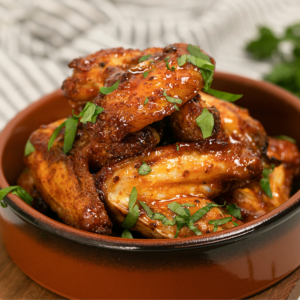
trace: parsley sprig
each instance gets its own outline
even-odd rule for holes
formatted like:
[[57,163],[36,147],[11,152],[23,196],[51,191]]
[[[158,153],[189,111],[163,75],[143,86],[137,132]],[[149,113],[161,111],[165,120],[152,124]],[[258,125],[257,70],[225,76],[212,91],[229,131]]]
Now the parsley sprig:
[[95,123],[98,115],[105,110],[101,107],[94,104],[95,103],[88,102],[82,111],[78,115],[74,115],[65,121],[59,126],[55,130],[51,136],[48,143],[48,151],[50,150],[56,138],[64,126],[65,130],[63,150],[65,154],[69,152],[72,148],[75,138],[77,130],[79,119],[82,124],[87,124],[87,122]]
[[18,186],[11,186],[0,190],[0,206],[4,208],[8,206],[4,200],[4,198],[8,193],[12,193],[12,194],[17,196],[23,200],[23,201],[31,206],[31,204],[33,200],[32,196],[27,193],[22,187]]
[[223,100],[232,102],[237,100],[242,97],[242,95],[238,95],[217,91],[210,88],[211,84],[212,84],[214,71],[214,66],[211,62],[209,57],[201,51],[199,47],[189,44],[187,49],[190,55],[186,54],[181,56],[177,58],[178,64],[179,66],[183,66],[187,62],[191,63],[199,68],[201,72],[203,79],[205,83],[203,90],[207,93],[222,99]]
[[175,67],[174,66],[170,67],[169,64],[168,59],[170,59],[170,57],[165,58],[164,60],[166,64],[167,69],[173,71],[175,71]]
[[[282,35],[276,35],[270,28],[264,27],[259,27],[259,34],[258,38],[248,43],[246,49],[255,59],[262,60],[268,60],[274,63],[272,70],[264,77],[265,80],[280,86],[300,97],[300,23],[287,27]],[[286,51],[285,49],[290,49],[290,51]]]

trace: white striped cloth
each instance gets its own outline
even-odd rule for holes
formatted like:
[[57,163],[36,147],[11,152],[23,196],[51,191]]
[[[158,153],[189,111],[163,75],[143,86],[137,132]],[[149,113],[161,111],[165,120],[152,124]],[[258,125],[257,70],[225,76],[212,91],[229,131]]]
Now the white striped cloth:
[[100,49],[120,46],[144,49],[153,46],[163,47],[174,42],[184,42],[199,45],[217,60],[217,70],[238,74],[258,79],[270,69],[270,63],[253,61],[244,50],[245,44],[255,36],[259,25],[268,25],[280,34],[286,26],[300,21],[300,0],[134,0],[0,0],[0,131],[15,114],[40,97],[60,87],[63,79],[71,73],[67,66],[68,62],[74,58],[95,52]]

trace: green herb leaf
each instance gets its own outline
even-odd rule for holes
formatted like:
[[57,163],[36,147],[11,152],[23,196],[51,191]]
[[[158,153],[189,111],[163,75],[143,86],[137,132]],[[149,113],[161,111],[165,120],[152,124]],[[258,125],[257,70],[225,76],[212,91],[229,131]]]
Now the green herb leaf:
[[197,211],[192,215],[190,220],[188,221],[192,224],[196,222],[212,209],[212,208],[217,207],[222,207],[222,205],[218,205],[213,203],[209,203],[209,204],[203,207]]
[[118,86],[120,81],[118,80],[117,82],[110,87],[101,87],[100,89],[100,93],[104,94],[106,95],[111,93],[118,88]]
[[[32,204],[33,199],[24,189],[19,186],[11,186],[0,190],[0,201],[2,201],[7,194],[11,192],[13,194],[17,196],[23,200],[25,202],[30,205]],[[0,202],[3,203],[4,203],[4,207],[8,205],[4,202]],[[2,203],[1,206],[3,207]]]
[[278,44],[280,40],[279,40],[269,28],[265,27],[261,27],[259,30],[260,35],[257,40],[255,40],[249,43],[246,48],[252,55],[258,59],[262,59],[270,57],[277,49]]
[[123,228],[128,229],[135,225],[139,217],[139,207],[137,204],[135,205],[137,198],[137,191],[135,187],[133,187],[129,199],[128,209],[128,213],[121,225]]
[[168,219],[167,217],[162,214],[158,213],[154,213],[147,205],[145,202],[141,201],[139,201],[139,202],[145,211],[148,217],[152,220],[158,220],[162,222],[164,226],[165,225],[171,225],[169,226],[175,225],[176,221],[174,218],[173,221]]
[[139,206],[137,205],[135,205],[131,211],[129,211],[121,225],[123,228],[128,229],[134,226],[137,221],[139,217]]
[[80,113],[79,116],[74,115],[74,118],[81,116],[80,122],[84,124],[88,124],[86,123],[89,122],[95,123],[97,116],[104,111],[104,108],[101,107],[94,104],[95,103],[88,102],[85,107]]
[[176,110],[176,107],[178,111],[179,110],[177,106],[175,107],[176,104],[181,104],[182,102],[182,100],[177,98],[173,98],[169,96],[167,96],[166,91],[164,88],[163,95],[164,96],[165,96],[168,102],[175,104],[174,106]]
[[142,56],[139,60],[139,63],[144,61],[148,59],[149,57],[150,59],[151,54],[147,54],[149,55]]
[[236,226],[239,226],[239,224],[233,221],[232,222],[236,228]]
[[196,119],[197,124],[200,128],[204,139],[209,137],[213,134],[212,133],[214,126],[214,119],[212,114],[205,108],[204,108],[202,112]]
[[210,220],[208,223],[212,225],[214,225],[214,229],[213,232],[216,232],[218,228],[218,226],[225,224],[231,221],[232,221],[232,217],[224,217],[226,218],[215,220]]
[[203,53],[198,46],[193,45],[189,44],[187,48],[188,51],[191,55],[196,57],[199,58],[206,60],[210,62],[210,60],[209,56]]
[[202,233],[194,224],[189,222],[188,224],[188,228],[193,231],[196,235],[202,235]]
[[30,139],[28,139],[28,140],[25,147],[24,156],[28,156],[30,154],[35,151],[35,147],[33,145],[30,141]]
[[72,149],[76,134],[78,122],[78,118],[72,117],[70,118],[68,118],[65,122],[65,129],[64,144],[63,149],[65,154],[69,152]]
[[175,110],[180,111],[177,105],[175,103],[174,106]]
[[150,71],[146,71],[143,73],[143,77],[146,78],[148,76],[149,72],[154,71],[152,70],[148,70]]
[[179,146],[180,145],[176,144],[176,151],[179,151]]
[[86,124],[88,123],[86,122],[91,122],[91,118],[93,117],[96,110],[96,105],[90,102],[89,101],[86,105],[86,106],[82,112],[79,114],[83,117],[80,120],[81,123]]
[[144,103],[144,107],[148,102],[149,101],[148,97],[147,97]]
[[187,59],[187,55],[183,55],[177,58],[178,66],[180,66],[180,67],[184,65],[186,63]]
[[273,166],[272,164],[271,169],[267,168],[264,169],[262,173],[263,178],[260,181],[261,188],[262,188],[269,198],[273,198],[271,187],[270,188],[269,175],[273,172],[274,168],[274,164]]
[[290,137],[283,135],[279,135],[274,137],[277,139],[282,140],[286,140],[292,143],[296,144],[296,140]]
[[131,230],[125,229],[122,234],[121,236],[122,238],[126,238],[133,239],[133,237],[130,231]]
[[149,166],[148,164],[143,161],[142,165],[141,166],[138,170],[138,173],[143,176],[148,174],[152,171],[150,167]]
[[179,216],[177,216],[175,217],[177,228],[177,230],[175,235],[174,238],[177,238],[180,230],[186,223],[186,220],[183,218]]
[[205,92],[207,93],[214,96],[218,98],[226,101],[233,102],[241,98],[244,95],[238,94],[234,94],[218,91],[210,88]]
[[168,208],[175,213],[182,217],[187,217],[189,216],[185,210],[180,204],[176,202],[171,202],[173,203],[168,204]]
[[65,120],[62,124],[57,127],[51,136],[48,143],[48,148],[47,150],[49,151],[53,144],[56,138],[64,126],[65,126],[66,122]]
[[229,214],[235,217],[235,218],[242,219],[241,213],[241,209],[235,204],[230,204],[226,206],[226,208]]
[[173,66],[170,68],[168,60],[170,57],[168,57],[165,59],[164,60],[166,64],[167,69],[173,71],[175,71],[175,67]]

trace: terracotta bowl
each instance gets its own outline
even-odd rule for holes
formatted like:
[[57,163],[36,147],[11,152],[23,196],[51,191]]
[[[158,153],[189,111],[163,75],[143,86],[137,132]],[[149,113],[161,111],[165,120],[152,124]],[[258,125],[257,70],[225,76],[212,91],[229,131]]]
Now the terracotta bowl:
[[[256,293],[276,283],[297,268],[300,264],[300,190],[280,207],[254,221],[226,231],[195,237],[167,240],[127,239],[103,236],[78,230],[51,219],[34,210],[13,194],[6,198],[8,208],[0,208],[2,238],[9,254],[16,264],[31,278],[48,289],[67,298],[104,299],[240,299]],[[294,138],[300,143],[300,101],[296,97],[281,89],[270,84],[218,72],[215,76],[214,87],[221,90],[244,94],[238,105],[249,108],[251,115],[262,121],[269,135],[285,134]],[[22,161],[24,146],[31,132],[40,126],[66,116],[71,112],[67,102],[59,90],[36,102],[20,113],[9,123],[0,135],[0,184],[1,188],[14,184],[23,167]]]

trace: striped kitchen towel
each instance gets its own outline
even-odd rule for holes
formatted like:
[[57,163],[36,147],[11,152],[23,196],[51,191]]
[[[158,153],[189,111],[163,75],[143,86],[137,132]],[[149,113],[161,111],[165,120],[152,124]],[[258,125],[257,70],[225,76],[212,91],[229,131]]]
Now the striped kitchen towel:
[[258,79],[270,69],[270,63],[253,61],[244,51],[245,43],[255,36],[258,24],[270,26],[279,33],[288,25],[300,20],[300,0],[150,0],[42,0],[0,0],[0,130],[19,111],[40,97],[60,87],[63,79],[71,73],[67,66],[68,62],[74,58],[94,52],[102,48],[119,47],[132,47],[141,49],[153,46],[163,46],[180,41],[199,45],[217,60],[217,70],[238,74]]

